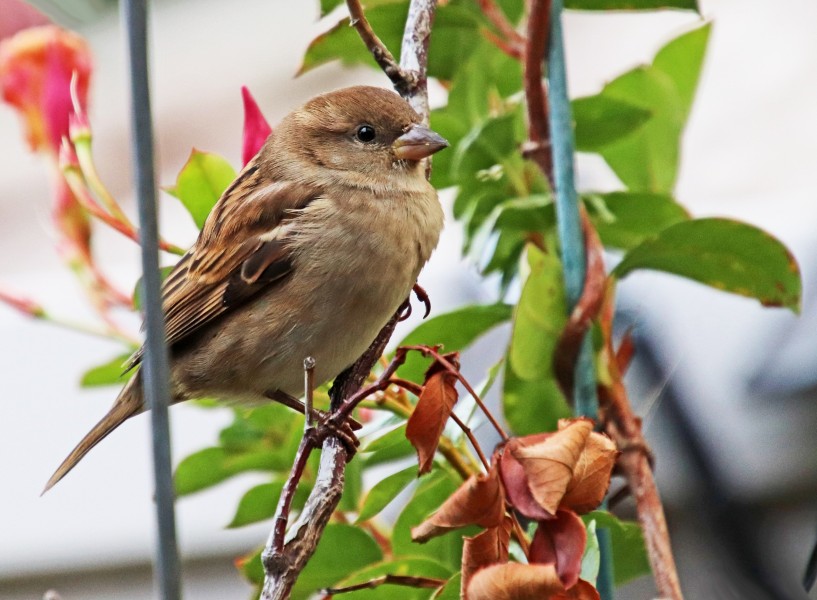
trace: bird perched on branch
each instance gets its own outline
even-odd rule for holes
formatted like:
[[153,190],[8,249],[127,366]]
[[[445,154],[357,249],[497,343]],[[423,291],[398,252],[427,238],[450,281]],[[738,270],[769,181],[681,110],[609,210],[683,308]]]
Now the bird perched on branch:
[[[316,385],[336,376],[360,356],[407,297],[437,243],[444,221],[435,189],[427,182],[421,161],[449,144],[424,125],[411,107],[394,92],[360,85],[317,96],[284,118],[262,147],[215,204],[194,245],[165,280],[162,293],[170,358],[171,402],[211,396],[254,403],[277,394],[298,396],[303,389],[303,358],[314,356]],[[96,444],[127,419],[146,410],[139,372],[122,389],[111,410],[77,445],[46,484],[46,491],[64,477]],[[129,361],[127,369],[138,367],[144,352],[141,348]]]

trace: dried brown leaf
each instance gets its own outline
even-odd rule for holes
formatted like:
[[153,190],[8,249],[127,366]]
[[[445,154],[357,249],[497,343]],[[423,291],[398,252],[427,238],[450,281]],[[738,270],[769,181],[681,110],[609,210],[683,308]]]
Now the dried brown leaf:
[[581,520],[574,512],[561,510],[557,514],[556,519],[540,522],[534,535],[530,548],[529,557],[531,563],[542,564],[550,564],[554,566],[561,581],[566,589],[578,583],[582,560],[587,538],[586,530]]
[[614,442],[605,435],[593,432],[588,437],[583,451],[574,468],[573,476],[569,484],[560,506],[574,511],[579,514],[584,514],[598,508],[606,494],[609,487],[611,474],[618,454]]
[[[571,419],[564,428],[548,436],[543,440],[532,445],[517,445],[509,448],[514,458],[521,464],[527,478],[528,486],[533,497],[542,508],[551,516],[555,515],[573,477],[574,470],[580,459],[588,438],[593,430],[593,422],[588,418]],[[520,442],[524,443],[524,437]]]
[[507,563],[487,567],[480,570],[472,577],[465,596],[465,600],[547,600],[553,594],[562,592],[564,589],[552,565],[527,565],[516,563]]
[[579,580],[577,584],[564,592],[561,592],[551,597],[550,600],[601,600],[598,592],[592,584],[584,580]]
[[501,525],[486,530],[474,537],[464,537],[462,564],[461,593],[464,597],[472,576],[480,569],[498,563],[506,563],[508,559],[508,552],[512,521],[511,517],[505,517]]
[[496,467],[492,467],[486,475],[472,476],[453,493],[433,515],[412,530],[412,539],[416,542],[422,542],[453,529],[475,524],[487,528],[497,527],[502,524],[505,512],[503,495]]
[[[458,398],[456,387],[457,377],[436,361],[426,371],[426,379],[419,397],[417,405],[408,420],[406,432],[406,436],[418,452],[419,474],[429,472],[433,463],[433,459],[446,423]],[[450,353],[443,357],[458,368],[458,353]]]
[[[538,521],[552,517],[537,502],[531,493],[528,483],[528,478],[522,465],[514,456],[514,449],[518,449],[522,444],[519,438],[508,441],[502,454],[498,456],[498,464],[503,486],[509,502],[514,507],[526,517]],[[553,434],[538,434],[524,438],[531,444],[545,439]]]

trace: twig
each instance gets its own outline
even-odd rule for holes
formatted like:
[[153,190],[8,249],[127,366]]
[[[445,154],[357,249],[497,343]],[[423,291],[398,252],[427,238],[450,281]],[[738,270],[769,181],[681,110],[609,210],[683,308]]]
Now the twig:
[[387,574],[369,581],[340,588],[328,588],[323,590],[323,593],[331,595],[337,595],[365,589],[374,589],[382,585],[387,584],[416,588],[421,588],[436,589],[442,587],[447,581],[442,579]]
[[369,24],[359,0],[347,0],[347,5],[350,15],[350,25],[354,27],[377,63],[392,82],[396,90],[403,96],[409,94],[409,83],[408,78],[397,61],[385,45],[375,33]]
[[642,433],[641,420],[633,414],[611,339],[614,310],[614,285],[611,281],[606,294],[600,322],[605,342],[604,359],[609,375],[609,383],[599,387],[600,401],[606,416],[606,430],[622,451],[618,464],[624,472],[631,492],[635,500],[640,524],[642,528],[650,562],[660,597],[667,600],[682,600],[683,596],[671,547],[666,519],[652,471],[650,454]]
[[503,38],[501,41],[506,43],[510,51],[514,53],[516,58],[521,57],[525,43],[525,39],[514,27],[508,20],[501,8],[492,0],[479,0],[480,7],[488,20],[494,25]]
[[[298,576],[314,553],[321,536],[340,500],[343,489],[345,467],[347,460],[347,448],[335,437],[329,437],[323,442],[320,463],[315,483],[298,520],[291,528],[289,541],[279,543],[279,539],[283,541],[291,500],[284,502],[285,491],[293,495],[309,454],[315,446],[313,437],[307,435],[302,439],[293,469],[282,493],[276,513],[274,529],[262,554],[265,576],[261,600],[283,600],[288,598]],[[363,356],[348,369],[336,378],[330,391],[330,411],[335,412],[358,390],[381,355],[396,325],[398,317],[396,313],[381,331]]]
[[413,346],[405,346],[404,349],[417,351],[426,356],[430,356],[438,362],[448,371],[456,377],[474,399],[477,404],[504,441],[509,439],[508,435],[491,412],[485,405],[483,401],[470,384],[458,370],[434,348],[428,346],[418,345]]
[[[400,67],[403,73],[406,87],[403,92],[396,84],[395,89],[403,96],[420,116],[424,124],[428,124],[430,111],[428,102],[427,77],[428,47],[436,8],[437,0],[411,0],[401,46]],[[427,159],[426,164],[431,165]],[[427,176],[431,174],[427,171]]]

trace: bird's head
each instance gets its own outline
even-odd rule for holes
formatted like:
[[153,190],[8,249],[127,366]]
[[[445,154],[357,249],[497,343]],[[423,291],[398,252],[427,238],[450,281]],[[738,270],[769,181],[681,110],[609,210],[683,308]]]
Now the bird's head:
[[447,140],[420,123],[420,118],[407,102],[391,91],[370,86],[356,86],[327,93],[316,97],[286,117],[276,130],[275,142],[287,145],[286,151],[297,153],[299,160],[332,172],[333,176],[356,181],[362,176],[372,183],[393,179],[396,170],[415,176],[424,175],[418,167],[419,161],[448,146]]

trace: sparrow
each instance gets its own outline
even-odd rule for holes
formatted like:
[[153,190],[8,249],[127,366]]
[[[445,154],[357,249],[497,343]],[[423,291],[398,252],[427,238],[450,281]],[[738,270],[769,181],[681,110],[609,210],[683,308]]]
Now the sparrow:
[[[443,213],[435,190],[426,179],[423,160],[449,144],[427,127],[405,100],[389,90],[358,85],[319,95],[286,116],[215,204],[194,244],[168,275],[162,289],[167,344],[169,349],[171,404],[208,396],[241,403],[256,403],[280,396],[299,397],[303,390],[303,359],[314,356],[316,385],[332,379],[358,359],[405,300],[437,244],[443,225]],[[44,493],[68,473],[98,443],[126,420],[146,410],[141,374],[138,370],[121,391],[110,410],[70,453],[47,482]],[[144,354],[143,346],[128,360],[126,370],[138,368]]]

